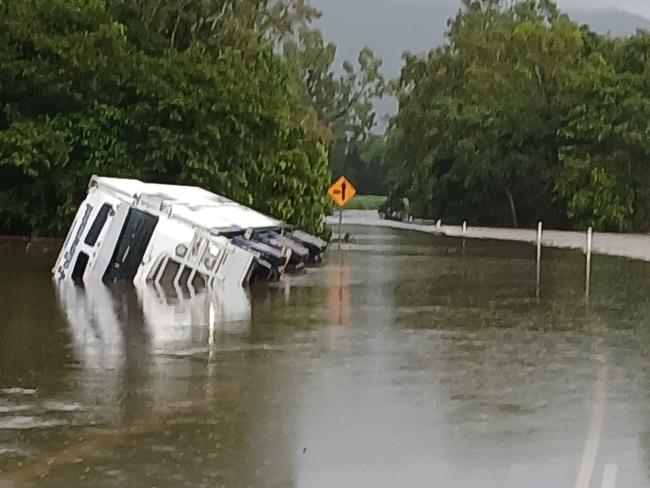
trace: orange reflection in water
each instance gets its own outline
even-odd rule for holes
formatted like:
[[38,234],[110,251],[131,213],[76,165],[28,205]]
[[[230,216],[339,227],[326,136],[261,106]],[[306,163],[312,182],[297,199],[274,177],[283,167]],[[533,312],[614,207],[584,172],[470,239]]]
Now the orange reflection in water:
[[331,327],[346,327],[351,325],[351,304],[350,281],[351,271],[349,266],[344,263],[340,256],[338,261],[327,267],[327,307],[328,325]]

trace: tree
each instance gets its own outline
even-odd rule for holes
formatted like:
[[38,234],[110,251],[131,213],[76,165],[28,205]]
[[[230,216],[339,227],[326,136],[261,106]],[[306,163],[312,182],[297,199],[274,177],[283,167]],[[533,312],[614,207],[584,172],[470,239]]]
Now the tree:
[[298,29],[305,26],[321,14],[304,0],[110,0],[112,9],[119,20],[129,27],[135,27],[134,32],[144,47],[170,47],[182,50],[187,48],[195,41],[200,41],[213,49],[221,50],[224,46],[246,49],[261,39],[275,45],[294,35]]
[[400,108],[390,127],[391,154],[396,166],[390,171],[393,201],[408,196],[415,212],[423,216],[456,220],[470,219],[479,224],[532,225],[540,218],[555,226],[595,224],[604,229],[628,229],[641,227],[649,200],[641,196],[639,182],[647,160],[647,58],[649,42],[640,35],[623,43],[600,36],[574,23],[549,0],[504,1],[500,0],[465,0],[463,10],[449,23],[448,42],[423,57],[407,56],[398,86]]
[[646,185],[650,155],[650,113],[649,80],[646,74],[648,38],[644,33],[623,42],[610,40],[609,50],[604,52],[615,64],[608,63],[603,56],[598,56],[599,62],[576,80],[577,98],[561,134],[563,141],[560,154],[560,163],[555,177],[557,193],[567,200],[569,216],[578,224],[608,230],[630,230],[647,228],[650,223],[650,193]]
[[[196,39],[182,49],[141,44],[144,39],[155,38],[159,31],[147,32],[147,24],[124,26],[102,0],[0,0],[0,188],[0,226],[3,231],[60,234],[66,229],[90,177],[94,173],[200,185],[317,233],[328,204],[321,191],[329,182],[325,143],[312,135],[295,115],[297,103],[286,64],[262,38],[248,45],[247,55],[223,42],[218,50],[206,42]],[[147,33],[136,37],[132,32]]]
[[336,57],[336,45],[330,42],[326,44],[319,29],[303,28],[299,30],[297,40],[287,40],[284,44],[284,56],[298,87],[303,109],[303,117],[310,122],[316,133],[331,141],[330,164],[333,174],[347,174],[346,155],[356,152],[355,145],[365,139],[376,125],[374,106],[374,101],[382,97],[385,89],[385,81],[380,72],[381,62],[367,47],[360,52],[357,60],[358,68],[348,61],[342,63],[343,72],[339,74],[334,68]]

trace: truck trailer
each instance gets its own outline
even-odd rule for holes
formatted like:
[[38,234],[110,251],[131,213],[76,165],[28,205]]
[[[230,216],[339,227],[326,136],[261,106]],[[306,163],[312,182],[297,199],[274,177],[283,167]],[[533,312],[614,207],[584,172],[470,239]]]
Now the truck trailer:
[[127,281],[138,286],[152,284],[177,294],[190,295],[219,286],[245,286],[252,280],[277,280],[285,272],[297,271],[321,261],[326,245],[324,241],[231,200],[198,187],[148,183],[139,180],[93,176],[90,181],[86,198],[80,206],[52,271],[55,280],[86,283]]

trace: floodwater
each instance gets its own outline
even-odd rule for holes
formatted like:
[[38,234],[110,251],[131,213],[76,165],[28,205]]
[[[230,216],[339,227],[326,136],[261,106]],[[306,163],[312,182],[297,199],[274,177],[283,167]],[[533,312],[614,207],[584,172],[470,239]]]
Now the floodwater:
[[52,255],[0,247],[0,487],[145,487],[289,487],[312,488],[353,487],[569,487],[647,487],[650,483],[650,264],[595,256],[590,301],[584,298],[584,263],[581,253],[544,249],[540,299],[536,298],[534,248],[526,245],[441,238],[395,230],[348,227],[354,238],[339,252],[333,244],[324,266],[274,285],[182,301],[149,290],[55,287],[47,274]]

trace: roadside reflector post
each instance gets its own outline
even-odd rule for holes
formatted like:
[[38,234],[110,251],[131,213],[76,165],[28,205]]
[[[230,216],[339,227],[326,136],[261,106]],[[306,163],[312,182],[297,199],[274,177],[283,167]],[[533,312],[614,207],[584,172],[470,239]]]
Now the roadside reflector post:
[[463,221],[462,226],[462,250],[463,258],[465,255],[466,241],[465,236],[466,238],[467,226],[467,222],[465,221]]
[[587,231],[586,246],[586,268],[585,295],[588,301],[590,294],[590,289],[591,267],[592,256],[593,240],[593,230],[590,226]]
[[537,242],[536,265],[536,298],[540,299],[541,289],[541,264],[542,246],[543,224],[541,221],[538,223],[537,236]]
[[342,238],[342,223],[343,213],[343,209],[341,206],[339,209],[339,225],[338,229],[339,237],[338,244],[339,242],[339,249],[341,248]]

